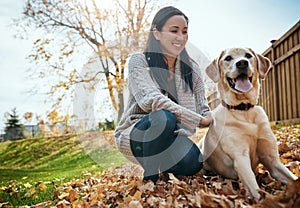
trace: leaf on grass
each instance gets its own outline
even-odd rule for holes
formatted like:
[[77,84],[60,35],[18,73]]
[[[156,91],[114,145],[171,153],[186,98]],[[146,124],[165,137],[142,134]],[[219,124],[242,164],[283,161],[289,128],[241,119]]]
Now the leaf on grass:
[[69,196],[69,193],[68,192],[65,192],[61,193],[58,197],[59,199],[63,199]]
[[27,182],[27,183],[24,184],[24,187],[27,188],[31,188],[33,186],[31,184]]
[[38,185],[38,189],[43,192],[47,190],[47,187],[44,182],[40,182]]
[[30,188],[26,193],[24,196],[24,198],[28,198],[37,197],[37,193],[35,188]]

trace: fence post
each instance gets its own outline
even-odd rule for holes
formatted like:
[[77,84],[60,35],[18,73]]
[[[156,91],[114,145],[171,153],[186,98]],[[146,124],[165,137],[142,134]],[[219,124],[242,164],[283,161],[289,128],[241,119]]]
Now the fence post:
[[276,44],[275,46],[276,40],[272,40],[271,43],[271,60],[274,73],[273,87],[274,97],[274,121],[276,121],[280,120],[279,115],[280,114],[279,111],[278,107],[279,103],[278,90],[278,81],[279,77],[278,76],[277,63],[274,61],[277,59],[276,50]]

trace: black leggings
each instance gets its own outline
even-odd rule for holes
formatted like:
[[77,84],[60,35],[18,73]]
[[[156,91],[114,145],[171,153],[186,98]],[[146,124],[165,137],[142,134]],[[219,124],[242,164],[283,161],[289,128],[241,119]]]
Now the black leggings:
[[130,141],[131,149],[134,155],[143,168],[144,170],[144,180],[151,180],[155,182],[158,178],[159,172],[166,173],[172,173],[175,175],[181,175],[186,176],[193,175],[203,168],[202,155],[199,149],[188,137],[175,135],[174,132],[177,128],[175,115],[167,110],[158,110],[160,111],[153,112],[146,116],[137,123],[130,134]]

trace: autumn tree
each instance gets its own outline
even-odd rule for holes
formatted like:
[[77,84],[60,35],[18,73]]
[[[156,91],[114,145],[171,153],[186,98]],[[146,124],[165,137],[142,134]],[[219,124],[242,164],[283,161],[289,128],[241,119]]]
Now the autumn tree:
[[[62,101],[71,95],[75,85],[79,83],[92,83],[91,90],[95,90],[94,87],[95,83],[99,82],[101,76],[105,76],[105,86],[101,86],[109,91],[110,99],[113,107],[118,113],[118,121],[124,109],[123,92],[123,88],[125,84],[125,62],[131,52],[136,51],[140,51],[144,46],[146,36],[149,30],[152,12],[155,12],[162,3],[155,0],[85,0],[27,0],[24,10],[24,17],[17,23],[28,32],[33,29],[45,31],[43,37],[38,37],[34,43],[32,54],[28,57],[37,65],[32,70],[32,75],[48,81],[44,81],[45,86],[49,86],[47,93],[52,99],[55,98],[53,108],[59,107]],[[92,56],[87,50],[91,50],[96,57],[98,62],[97,69],[83,74],[80,73],[80,68],[83,64],[82,61],[88,62]],[[105,7],[106,4],[114,5],[110,7]]]

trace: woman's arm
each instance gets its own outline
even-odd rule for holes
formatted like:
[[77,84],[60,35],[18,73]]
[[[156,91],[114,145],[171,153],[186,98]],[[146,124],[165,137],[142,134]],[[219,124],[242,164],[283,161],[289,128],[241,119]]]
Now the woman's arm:
[[196,102],[197,107],[196,108],[198,113],[205,117],[200,121],[200,126],[208,126],[211,122],[213,118],[212,119],[210,108],[206,97],[205,86],[202,73],[201,73],[200,69],[197,64],[194,64],[194,84],[193,82],[194,91]]

